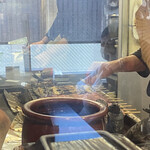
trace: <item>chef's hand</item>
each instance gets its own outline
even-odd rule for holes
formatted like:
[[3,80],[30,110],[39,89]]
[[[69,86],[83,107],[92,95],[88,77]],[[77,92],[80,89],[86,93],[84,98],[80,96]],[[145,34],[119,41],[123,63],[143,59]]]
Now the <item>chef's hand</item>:
[[96,69],[91,72],[84,80],[85,84],[91,85],[96,84],[103,78],[105,78],[109,76],[118,70],[120,70],[121,65],[120,64],[119,60],[115,60],[115,61],[106,62],[100,63],[98,67],[96,67]]
[[[29,52],[31,49],[32,45],[45,44],[47,44],[49,41],[47,36],[44,36],[42,40],[32,43],[26,46],[25,51],[25,52]],[[39,46],[36,47],[39,49]],[[33,49],[36,50],[36,48]]]

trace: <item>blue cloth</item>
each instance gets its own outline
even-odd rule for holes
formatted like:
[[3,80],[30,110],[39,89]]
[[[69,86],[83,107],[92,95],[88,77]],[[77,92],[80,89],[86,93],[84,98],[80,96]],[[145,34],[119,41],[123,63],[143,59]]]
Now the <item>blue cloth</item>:
[[[55,142],[69,141],[76,140],[81,140],[88,139],[97,138],[101,137],[93,128],[76,113],[69,105],[65,104],[59,104],[59,108],[63,108],[62,110],[60,109],[60,111],[56,111],[54,112],[54,116],[62,116],[66,116],[66,119],[59,119],[56,117],[55,117],[54,122],[53,120],[54,125],[59,127],[59,134],[56,134],[55,137]],[[64,136],[60,136],[61,133],[68,133],[68,135]],[[82,134],[82,131],[83,132],[91,132],[91,134]],[[69,133],[75,133],[70,135],[69,134]],[[80,132],[81,134],[79,134]],[[73,118],[74,117],[76,118]]]
[[57,16],[52,26],[49,30],[46,35],[49,39],[50,40],[54,40],[60,33],[61,37],[61,38],[65,38],[67,39],[69,43],[96,43],[100,42],[102,26],[102,14],[104,5],[103,4],[103,0],[57,0],[57,5],[58,11]]

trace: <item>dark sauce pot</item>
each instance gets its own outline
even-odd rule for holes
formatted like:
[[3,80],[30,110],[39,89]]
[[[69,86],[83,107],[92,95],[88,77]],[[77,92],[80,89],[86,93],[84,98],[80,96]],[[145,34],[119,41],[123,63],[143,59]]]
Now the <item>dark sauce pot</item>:
[[66,133],[79,132],[97,130],[104,130],[105,126],[105,119],[104,119],[106,115],[108,110],[107,106],[102,103],[98,103],[98,102],[92,100],[76,98],[64,97],[46,97],[48,98],[43,98],[35,100],[33,100],[25,104],[23,108],[24,118],[23,128],[22,133],[22,144],[28,143],[35,142],[43,135],[53,134]]

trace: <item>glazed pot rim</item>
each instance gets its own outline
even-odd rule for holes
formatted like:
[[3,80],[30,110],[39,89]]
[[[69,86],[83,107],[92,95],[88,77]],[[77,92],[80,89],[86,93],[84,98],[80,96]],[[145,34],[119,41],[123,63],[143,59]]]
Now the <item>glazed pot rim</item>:
[[[95,118],[105,116],[108,110],[108,108],[105,104],[99,103],[93,100],[82,98],[66,97],[45,97],[47,98],[42,98],[33,100],[26,103],[24,105],[22,109],[23,112],[26,117],[30,118],[47,120],[48,118],[48,120],[53,118],[57,118],[64,119],[62,118],[69,119],[75,119],[80,118],[85,119],[89,119],[90,117]],[[101,110],[95,113],[89,115],[79,116],[55,116],[51,115],[41,114],[37,112],[35,112],[30,109],[32,105],[33,105],[37,102],[46,100],[47,101],[55,101],[56,99],[58,100],[62,99],[63,100],[70,100],[70,99],[74,100],[87,101],[91,103],[92,104],[96,104],[94,105],[99,106],[103,108],[103,110]]]

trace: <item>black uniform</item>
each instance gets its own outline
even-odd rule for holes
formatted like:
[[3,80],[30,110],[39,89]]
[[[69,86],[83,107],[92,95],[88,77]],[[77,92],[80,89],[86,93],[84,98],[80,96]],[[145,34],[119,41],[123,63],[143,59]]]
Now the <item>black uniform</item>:
[[[141,60],[146,67],[146,70],[141,72],[138,72],[139,75],[145,78],[148,77],[149,73],[150,75],[150,71],[145,63],[142,58],[141,49],[139,49],[139,50],[133,53],[133,55],[134,55]],[[150,80],[147,87],[147,95],[150,96]]]

